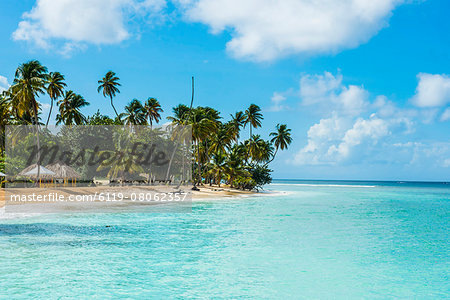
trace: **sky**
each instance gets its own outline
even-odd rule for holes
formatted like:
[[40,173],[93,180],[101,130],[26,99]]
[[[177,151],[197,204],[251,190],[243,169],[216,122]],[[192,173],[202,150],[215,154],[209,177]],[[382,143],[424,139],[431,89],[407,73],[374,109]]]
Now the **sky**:
[[[110,69],[121,78],[121,91],[114,101],[119,111],[133,99],[145,100],[153,96],[161,102],[166,118],[177,104],[190,102],[191,75],[195,77],[195,104],[217,108],[226,121],[233,112],[246,109],[253,102],[262,108],[264,116],[263,127],[253,131],[266,139],[278,123],[288,124],[294,139],[288,150],[282,151],[271,165],[276,179],[310,179],[450,181],[450,20],[448,16],[450,2],[445,0],[205,0],[0,0],[0,90],[5,89],[12,83],[17,65],[36,58],[51,71],[58,71],[65,75],[68,88],[82,95],[91,105],[82,111],[87,115],[97,112],[114,115],[108,100],[96,92],[97,82]],[[49,98],[40,97],[44,114],[48,113]],[[247,128],[243,138],[248,137]]]

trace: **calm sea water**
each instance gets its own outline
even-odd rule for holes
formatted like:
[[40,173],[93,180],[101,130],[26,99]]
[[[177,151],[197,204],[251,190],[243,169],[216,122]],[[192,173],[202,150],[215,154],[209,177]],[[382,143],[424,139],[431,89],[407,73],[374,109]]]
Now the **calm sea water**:
[[276,195],[264,195],[242,199],[195,202],[192,214],[159,214],[137,213],[52,215],[44,215],[19,219],[0,220],[0,298],[60,298],[82,296],[125,298],[284,298],[329,299],[370,298],[439,299],[450,298],[450,184],[365,182],[277,181],[266,189],[283,192]]

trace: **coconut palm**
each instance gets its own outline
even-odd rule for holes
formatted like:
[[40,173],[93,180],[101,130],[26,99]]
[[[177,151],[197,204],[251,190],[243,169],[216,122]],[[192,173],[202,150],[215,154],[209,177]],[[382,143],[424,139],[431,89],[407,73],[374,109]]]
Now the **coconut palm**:
[[261,112],[261,110],[259,106],[254,104],[251,104],[247,110],[245,112],[246,119],[245,120],[245,126],[250,123],[250,138],[252,135],[252,127],[257,128],[257,127],[261,127],[262,123],[263,116]]
[[240,130],[242,126],[244,126],[246,120],[246,116],[243,111],[238,111],[240,112],[237,112],[233,115],[231,115],[232,120],[226,124],[228,124],[229,132],[233,137],[233,138],[237,144],[240,135]]
[[212,119],[217,118],[217,114],[209,108],[198,107],[198,108],[192,110],[192,114],[188,124],[192,126],[192,137],[197,146],[197,163],[198,169],[199,183],[201,183],[202,158],[200,148],[200,144],[209,137],[215,132],[217,128],[217,121]]
[[117,88],[122,85],[119,83],[119,79],[116,75],[116,73],[112,71],[108,71],[104,77],[100,80],[98,82],[99,85],[97,89],[98,92],[102,91],[102,93],[104,97],[109,97],[111,102],[111,106],[112,106],[117,117],[119,117],[119,115],[113,103],[113,99],[116,95],[116,93],[120,93],[120,90]]
[[221,153],[225,153],[226,151],[230,146],[233,137],[230,134],[227,127],[224,125],[220,123],[216,134],[213,135],[210,140],[211,140],[211,144],[209,150],[211,153],[216,154]]
[[[39,61],[33,60],[19,66],[16,71],[14,80],[11,88],[12,100],[12,105],[18,116],[21,117],[26,113],[30,113],[33,115],[35,124],[38,124],[38,116],[39,104],[37,100],[37,96],[44,94],[47,75],[47,68],[41,65]],[[31,107],[32,111],[29,111]]]
[[[12,105],[14,112],[20,117],[33,114],[36,133],[36,139],[38,152],[37,157],[37,165],[40,166],[40,156],[39,121],[38,117],[39,105],[37,97],[45,92],[45,87],[47,76],[47,68],[43,66],[38,60],[33,60],[22,64],[18,67],[15,73],[15,78],[11,87]],[[40,175],[40,168],[38,168],[37,176],[38,182]],[[31,107],[32,112],[29,111]]]
[[140,101],[136,99],[133,99],[125,108],[125,112],[120,115],[120,119],[127,125],[144,125],[147,123],[146,120],[146,116],[143,105],[142,105]]
[[146,118],[148,118],[151,128],[154,120],[157,124],[161,118],[161,117],[160,113],[164,111],[163,110],[158,100],[154,98],[148,98],[144,105],[144,110]]
[[270,133],[270,136],[273,137],[271,141],[275,146],[275,152],[272,157],[266,164],[266,165],[272,161],[273,161],[279,149],[283,150],[288,148],[292,141],[291,133],[291,129],[288,129],[286,124],[277,124],[276,129],[278,131]]
[[273,153],[273,148],[270,144],[270,143],[264,140],[259,136],[261,135],[252,135],[252,137],[244,143],[247,148],[247,153],[248,157],[250,157],[252,161],[257,162],[261,162],[268,161],[272,155]]
[[47,86],[46,90],[51,100],[51,105],[46,124],[46,128],[48,125],[51,115],[54,101],[55,101],[60,97],[63,95],[66,84],[64,81],[65,79],[63,75],[58,72],[51,72],[48,74],[47,81]]
[[75,125],[73,124],[79,125],[86,124],[87,120],[85,116],[81,113],[80,109],[90,104],[80,95],[74,93],[74,92],[70,90],[65,92],[64,98],[58,101],[57,103],[59,106],[59,114],[56,115],[57,125],[61,123],[65,125]]

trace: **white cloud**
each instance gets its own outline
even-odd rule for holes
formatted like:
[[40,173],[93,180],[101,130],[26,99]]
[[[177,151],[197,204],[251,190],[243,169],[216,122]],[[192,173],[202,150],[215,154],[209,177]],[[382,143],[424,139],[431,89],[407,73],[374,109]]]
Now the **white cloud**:
[[58,42],[62,42],[63,52],[67,52],[79,48],[85,43],[98,45],[105,44],[117,44],[129,38],[131,34],[127,26],[131,17],[146,16],[161,11],[165,4],[164,0],[41,0],[37,0],[32,10],[23,14],[23,18],[13,35],[13,39],[31,42],[41,48],[48,49]]
[[436,107],[443,106],[450,102],[450,76],[443,74],[444,75],[435,74],[419,73],[416,77],[420,80],[416,89],[416,93],[412,100],[413,104],[419,107]]
[[9,85],[6,77],[0,75],[0,93],[8,89],[9,87]]
[[276,112],[281,111],[288,109],[288,107],[282,103],[287,99],[286,96],[281,93],[277,92],[274,92],[272,97],[271,98],[272,105],[273,106],[269,107],[268,111]]
[[388,131],[389,123],[385,120],[375,118],[367,120],[360,118],[354,123],[352,128],[345,132],[345,134],[341,142],[338,146],[333,145],[328,149],[328,153],[331,154],[338,153],[338,159],[344,158],[348,158],[351,153],[352,148],[357,146],[366,141],[368,141],[373,144],[377,144],[379,139],[389,134],[389,129]]
[[344,86],[342,83],[342,75],[339,74],[335,76],[327,71],[322,75],[304,75],[300,80],[300,90],[299,94],[303,105],[311,105],[320,104],[324,110],[331,109],[336,110],[349,115],[358,115],[367,109],[368,105],[368,93],[364,88],[354,85]]
[[399,108],[386,97],[382,95],[375,97],[373,102],[369,101],[370,95],[368,91],[361,87],[353,85],[344,85],[342,75],[336,75],[326,72],[320,75],[305,75],[301,77],[299,96],[304,107],[308,107],[324,116],[320,121],[309,128],[307,136],[307,144],[297,152],[293,159],[294,163],[301,165],[316,165],[320,164],[331,165],[346,163],[377,160],[384,161],[390,157],[397,156],[393,154],[386,155],[386,149],[392,147],[393,143],[399,145],[393,138],[405,137],[414,132],[417,118],[423,118],[422,114],[412,109]]
[[295,163],[301,165],[332,164],[342,163],[356,157],[368,156],[378,145],[380,141],[391,134],[390,129],[397,126],[395,120],[387,120],[381,119],[373,115],[369,119],[359,118],[353,120],[346,117],[340,117],[335,113],[331,118],[321,119],[320,122],[310,127],[308,134],[308,141],[307,145],[297,152],[294,158]]
[[381,29],[388,25],[388,20],[396,6],[402,4],[403,0],[323,0],[317,1],[301,0],[179,0],[175,1],[183,6],[186,18],[190,21],[200,22],[208,25],[213,33],[219,33],[223,31],[231,31],[232,39],[227,44],[227,50],[233,57],[258,61],[269,61],[284,56],[300,53],[310,54],[323,53],[333,53],[344,49],[353,48],[367,41]]
[[442,114],[440,118],[441,121],[446,121],[450,120],[450,107],[446,109]]

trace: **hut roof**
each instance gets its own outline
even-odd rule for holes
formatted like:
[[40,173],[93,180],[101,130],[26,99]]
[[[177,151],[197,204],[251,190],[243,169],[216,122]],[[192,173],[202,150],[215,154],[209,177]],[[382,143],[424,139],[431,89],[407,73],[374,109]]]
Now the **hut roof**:
[[54,178],[80,178],[81,176],[80,174],[71,167],[63,163],[58,162],[50,165],[47,165],[46,168],[54,172],[55,174]]
[[[32,177],[32,178],[37,177],[38,168],[37,164],[34,164],[29,166],[23,170],[18,174],[19,176]],[[55,173],[52,171],[42,166],[39,166],[40,179],[41,178],[54,178]]]

